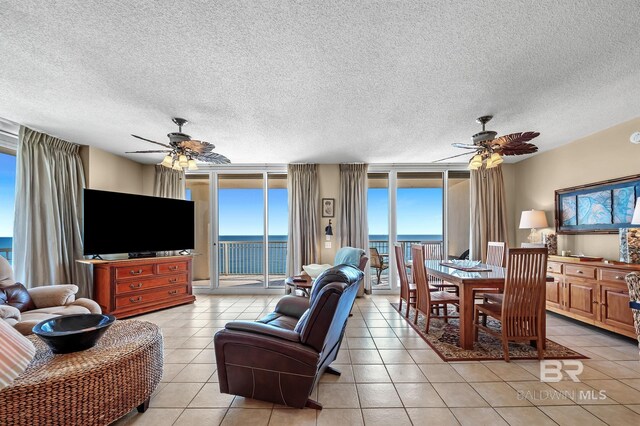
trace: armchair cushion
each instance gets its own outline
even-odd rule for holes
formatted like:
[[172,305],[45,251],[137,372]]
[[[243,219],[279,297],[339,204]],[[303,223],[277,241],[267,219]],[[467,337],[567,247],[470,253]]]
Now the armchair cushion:
[[20,282],[15,284],[0,288],[0,305],[8,305],[16,308],[21,312],[31,310],[36,308],[35,304],[26,288]]
[[67,305],[75,301],[75,295],[78,291],[78,287],[75,285],[54,285],[50,286],[47,286],[32,288],[28,290],[37,308],[44,308],[56,306]]
[[304,297],[292,296],[285,296],[279,300],[275,308],[275,312],[283,315],[292,317],[296,318],[300,318],[309,307],[309,299]]
[[7,320],[5,321],[11,322],[8,320],[20,321],[21,317],[20,311],[16,308],[12,306],[8,305],[1,305],[0,303],[0,319]]
[[225,328],[229,330],[243,331],[253,333],[280,338],[294,342],[300,342],[300,336],[297,332],[278,327],[271,325],[258,322],[246,321],[236,321],[225,324]]

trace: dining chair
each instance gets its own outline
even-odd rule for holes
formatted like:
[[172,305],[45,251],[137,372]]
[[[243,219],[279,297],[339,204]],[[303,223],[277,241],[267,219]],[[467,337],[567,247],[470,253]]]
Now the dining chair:
[[394,243],[394,251],[400,283],[400,291],[399,310],[401,313],[403,299],[406,303],[406,312],[405,317],[408,318],[412,305],[415,309],[416,303],[416,288],[415,284],[409,282],[403,249],[402,245],[399,243]]
[[[510,362],[508,341],[536,343],[539,360],[543,359],[543,333],[545,309],[546,271],[548,253],[546,248],[516,249],[508,249],[503,298],[502,303],[484,303],[475,305],[474,316],[474,335],[477,342],[479,330],[500,338],[502,342],[505,361]],[[486,325],[486,317],[481,324],[481,316],[490,316],[501,322],[501,328],[499,332]]]
[[388,263],[385,263],[383,256],[380,255],[376,247],[372,247],[369,249],[370,253],[370,266],[376,269],[377,283],[380,284],[381,276],[382,272],[389,267]]
[[[456,306],[459,310],[459,298],[454,294],[444,291],[429,291],[429,279],[427,275],[424,262],[416,262],[415,260],[421,258],[424,254],[424,249],[422,245],[416,244],[411,247],[413,261],[412,267],[417,296],[416,303],[416,313],[413,324],[417,324],[419,313],[422,313],[426,319],[425,333],[429,332],[431,318],[443,318],[446,323],[449,318],[458,318],[458,316],[451,316],[448,312],[448,304]],[[440,309],[443,309],[443,315],[440,315]]]
[[[497,242],[489,241],[487,248],[486,264],[492,266],[504,267],[506,243],[502,242]],[[493,288],[479,288],[473,290],[474,298],[479,297],[486,303],[489,302],[500,303],[502,299],[502,290]]]
[[[423,248],[424,260],[444,260],[443,242],[439,241],[440,242],[426,242],[421,244]],[[457,296],[459,291],[458,287],[452,284],[444,282],[441,279],[433,277],[430,277],[428,281],[430,285],[441,291],[452,290]]]

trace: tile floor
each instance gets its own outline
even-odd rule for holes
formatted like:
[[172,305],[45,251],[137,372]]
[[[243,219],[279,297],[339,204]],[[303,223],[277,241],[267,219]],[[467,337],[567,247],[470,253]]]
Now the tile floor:
[[[267,296],[199,296],[196,303],[138,317],[162,326],[165,342],[165,367],[163,380],[152,398],[149,410],[143,414],[132,411],[115,425],[332,425],[465,425],[469,424],[514,425],[640,425],[640,364],[637,344],[633,341],[550,314],[548,318],[548,337],[588,356],[578,384],[566,378],[558,383],[539,382],[539,365],[537,361],[443,362],[388,303],[398,296],[374,296],[357,299],[335,367],[343,372],[340,377],[325,375],[311,396],[325,406],[322,411],[293,409],[219,393],[212,335],[231,319],[254,320],[272,311],[279,297]],[[598,400],[601,391],[605,391],[607,397]]]

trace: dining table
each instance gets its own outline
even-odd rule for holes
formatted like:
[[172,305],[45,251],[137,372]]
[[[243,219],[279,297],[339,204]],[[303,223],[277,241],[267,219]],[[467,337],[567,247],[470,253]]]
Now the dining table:
[[[459,317],[459,332],[460,336],[459,345],[464,349],[473,349],[474,341],[474,307],[475,301],[474,290],[489,288],[503,290],[505,281],[506,269],[507,268],[479,263],[476,268],[484,271],[470,271],[458,269],[444,265],[442,260],[426,260],[425,264],[427,275],[457,286],[459,290]],[[546,312],[543,304],[541,313],[542,319],[542,342],[546,342]],[[553,277],[547,276],[547,282],[553,282]]]

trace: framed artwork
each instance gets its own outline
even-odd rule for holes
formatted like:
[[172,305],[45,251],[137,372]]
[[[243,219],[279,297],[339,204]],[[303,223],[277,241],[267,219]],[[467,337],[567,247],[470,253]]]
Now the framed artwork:
[[[322,201],[322,217],[325,218],[331,218],[335,217],[335,199],[331,198],[323,198]],[[632,212],[633,214],[633,209]]]
[[629,228],[632,218],[636,201],[640,196],[640,175],[632,176],[563,189],[555,190],[555,213],[556,231],[560,234],[603,233],[618,233],[619,228]]

